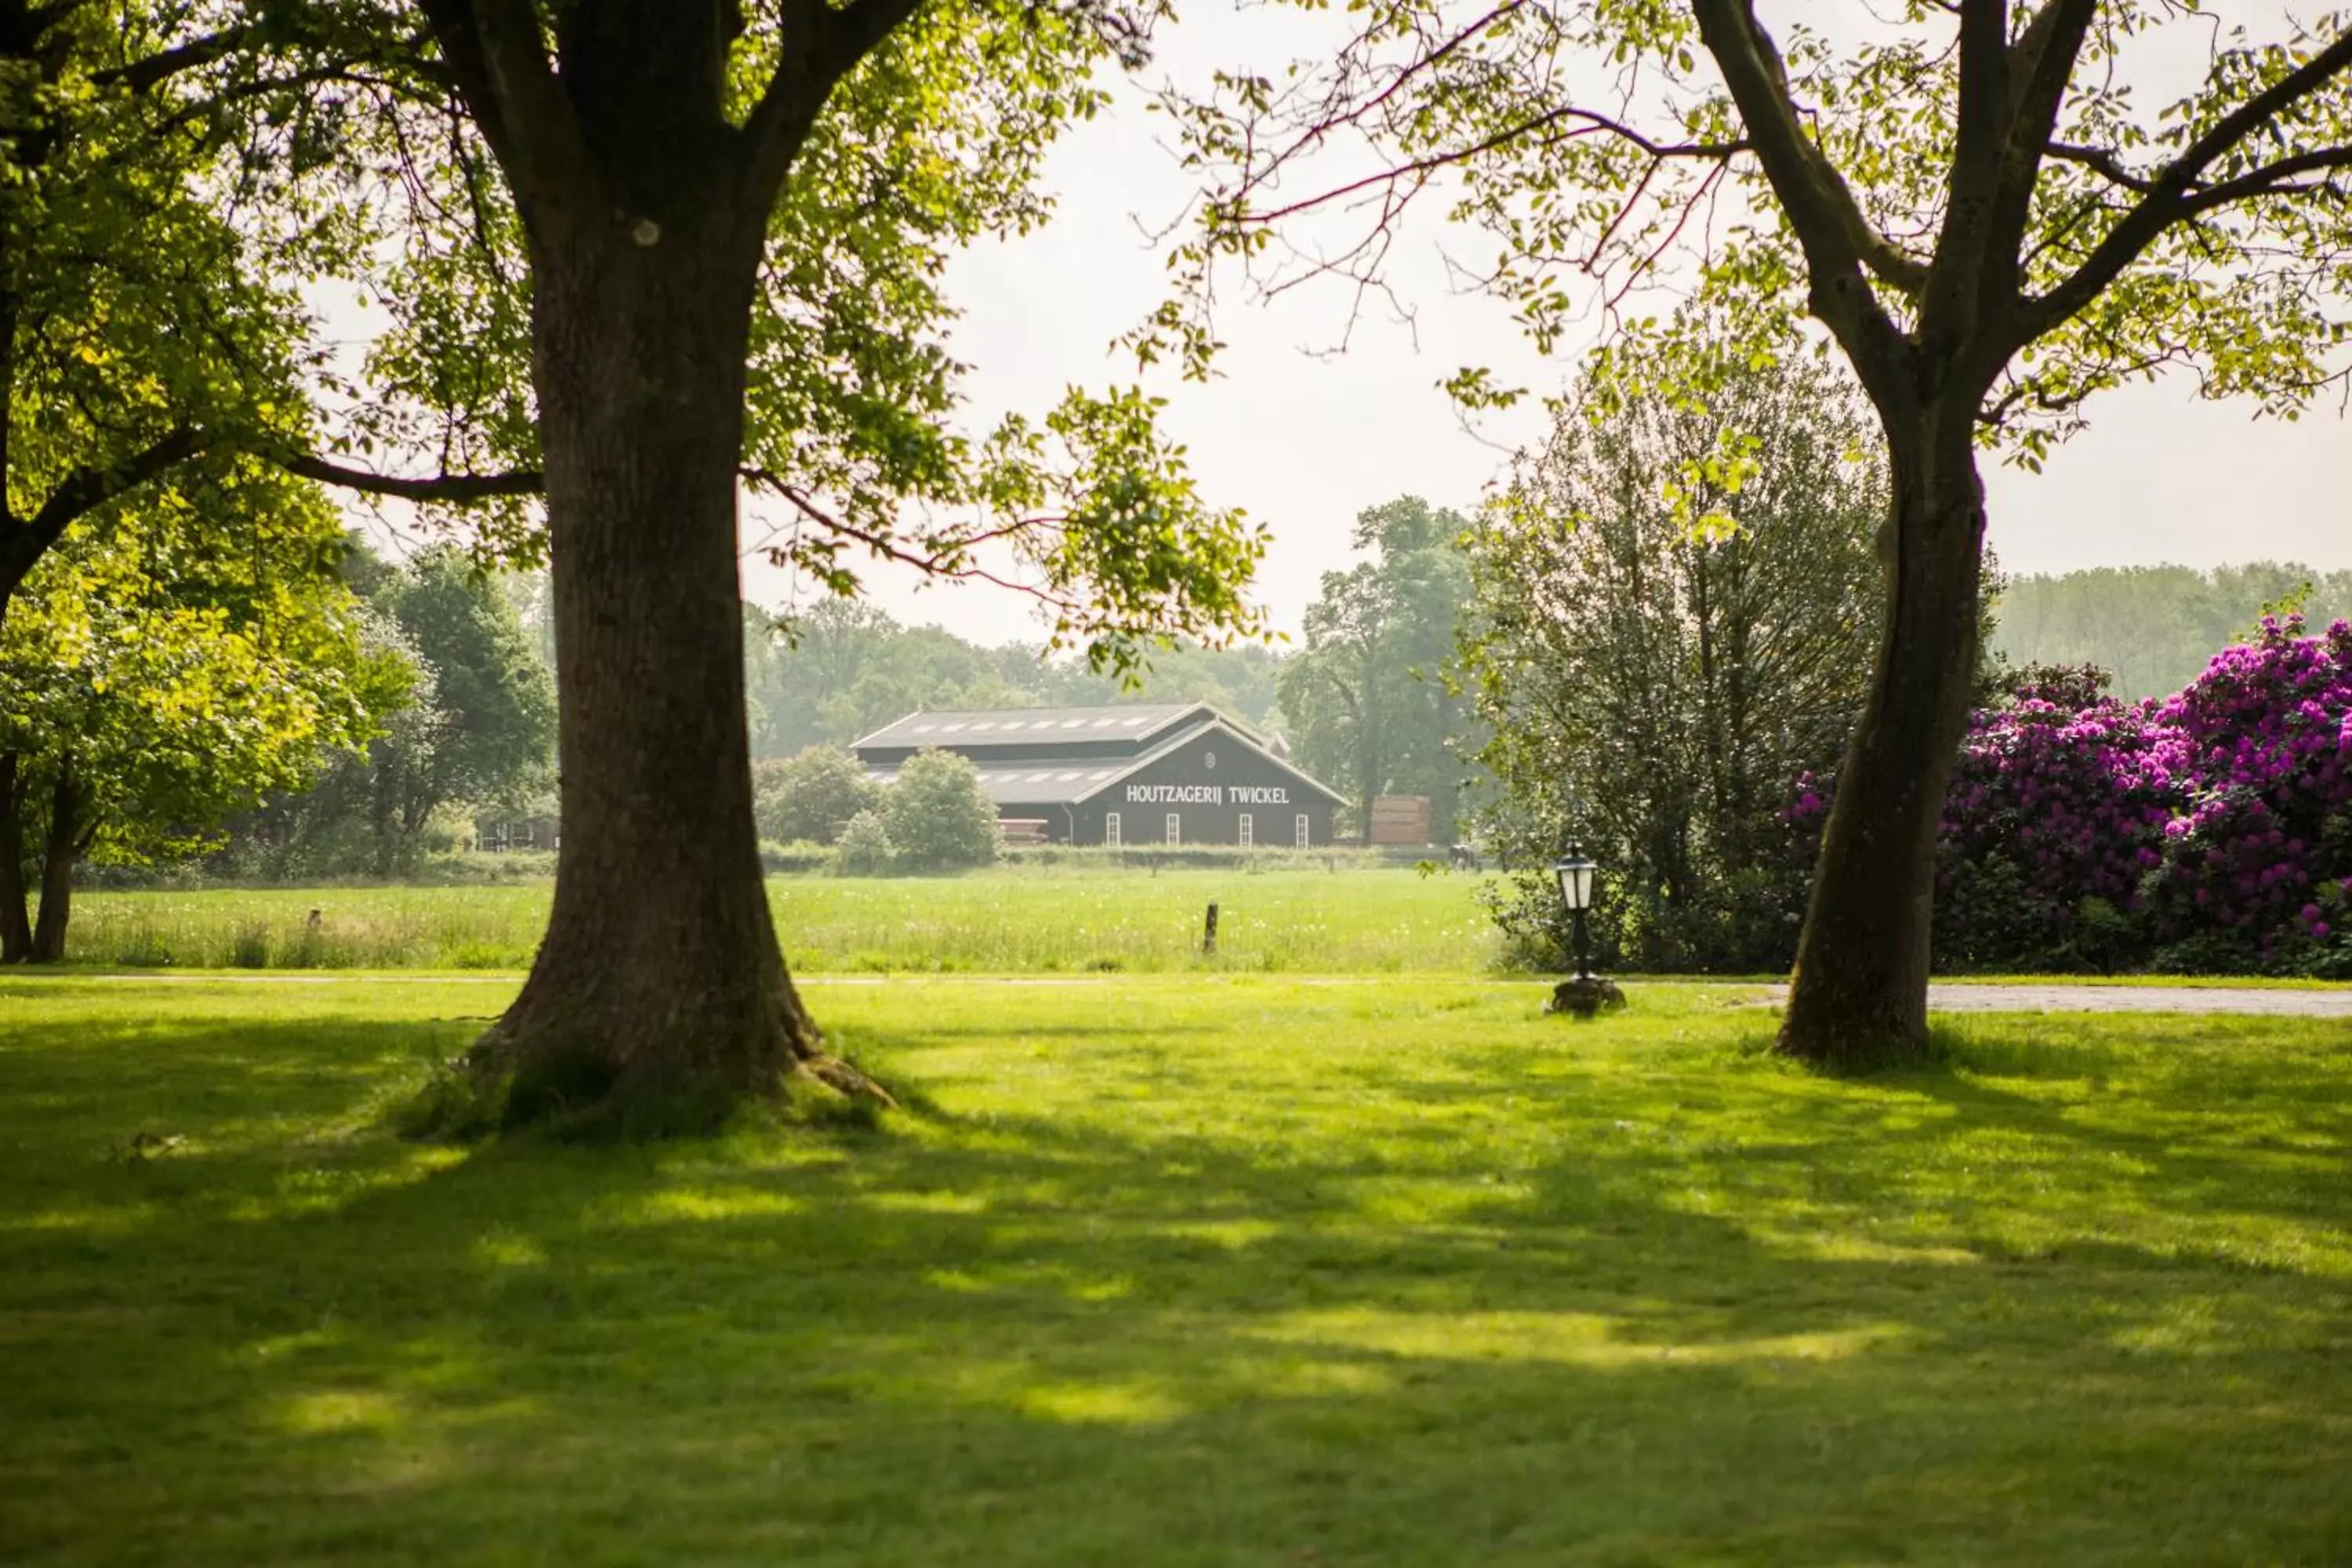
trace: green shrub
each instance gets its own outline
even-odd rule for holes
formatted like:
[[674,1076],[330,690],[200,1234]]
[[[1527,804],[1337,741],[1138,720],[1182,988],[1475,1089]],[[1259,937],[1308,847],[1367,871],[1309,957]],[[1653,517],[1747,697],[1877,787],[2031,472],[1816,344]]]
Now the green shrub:
[[832,863],[834,853],[826,845],[813,841],[802,840],[786,843],[761,842],[760,851],[763,869],[770,874],[798,874],[823,870]]
[[901,766],[895,783],[887,792],[881,819],[900,868],[919,871],[950,870],[988,864],[995,859],[1000,848],[996,810],[981,788],[977,768],[969,759],[939,750],[920,752]]
[[832,866],[836,874],[862,876],[880,875],[890,868],[895,858],[895,846],[880,815],[870,808],[852,817],[840,836],[835,850]]
[[761,838],[781,842],[806,841],[820,845],[833,845],[845,826],[859,813],[880,805],[883,790],[866,778],[864,763],[839,747],[814,746],[782,761],[761,762],[753,770],[755,817]]

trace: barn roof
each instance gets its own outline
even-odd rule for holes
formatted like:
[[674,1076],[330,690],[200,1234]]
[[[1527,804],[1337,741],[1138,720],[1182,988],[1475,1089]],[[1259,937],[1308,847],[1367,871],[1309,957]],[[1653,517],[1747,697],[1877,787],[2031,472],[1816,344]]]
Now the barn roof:
[[[1262,738],[1203,703],[1176,705],[1122,705],[1172,715],[1178,721],[1139,731],[1150,742],[1125,755],[1055,755],[1042,741],[1035,754],[975,760],[981,788],[995,805],[1075,805],[1106,790],[1209,731],[1220,731],[1339,804],[1345,798],[1268,749]],[[961,744],[1000,747],[1007,743],[994,731],[943,732],[940,740],[922,742],[951,751]],[[903,739],[881,739],[901,733],[908,720],[856,743],[858,749],[892,750],[914,743]],[[1124,708],[1009,710],[1047,716],[1123,712]],[[895,778],[898,763],[896,758],[869,764],[868,778],[886,783]],[[1098,738],[1086,730],[1061,730],[1048,732],[1083,740]],[[934,718],[961,718],[972,715],[934,714]]]
[[851,743],[852,752],[933,747],[953,750],[970,746],[1034,747],[1043,754],[1074,743],[1130,742],[1139,750],[1174,725],[1192,717],[1213,717],[1215,711],[1203,702],[1130,703],[1106,706],[916,711]]

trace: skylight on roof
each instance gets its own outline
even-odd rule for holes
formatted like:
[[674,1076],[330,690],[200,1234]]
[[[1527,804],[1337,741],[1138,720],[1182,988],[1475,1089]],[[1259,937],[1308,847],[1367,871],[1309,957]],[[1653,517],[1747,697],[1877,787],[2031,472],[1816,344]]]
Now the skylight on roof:
[[1003,722],[1002,728],[1006,731],[1013,731],[1022,729],[1025,727],[1025,721],[1014,720]]
[[1119,721],[1122,727],[1135,727],[1147,722],[1148,716],[1139,715]]

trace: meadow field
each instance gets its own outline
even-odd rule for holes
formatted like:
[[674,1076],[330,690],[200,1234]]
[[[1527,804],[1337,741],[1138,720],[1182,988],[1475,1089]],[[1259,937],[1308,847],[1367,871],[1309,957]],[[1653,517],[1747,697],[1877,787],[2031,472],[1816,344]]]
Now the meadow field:
[[[1325,868],[1315,862],[1211,868],[1023,865],[944,878],[837,879],[816,874],[772,879],[770,886],[789,962],[806,972],[1149,972],[1199,968],[1278,973],[1486,972],[1498,960],[1502,944],[1475,896],[1484,878],[1398,868]],[[92,892],[77,897],[68,951],[72,962],[110,968],[509,970],[527,968],[544,928],[551,882],[471,887],[400,887]],[[1221,904],[1218,955],[1207,962],[1199,953],[1205,906]]]
[[388,1113],[511,994],[504,977],[0,978],[0,1552],[10,1564],[533,1563],[1377,1565],[1729,1563],[2344,1563],[2352,1553],[2352,1024],[2184,1017],[1978,1019],[1949,1034],[1936,1068],[1857,1081],[1808,1074],[1761,1052],[1772,1018],[1740,987],[1644,984],[1628,1013],[1588,1026],[1539,1017],[1540,984],[1462,977],[1331,980],[1190,974],[817,981],[811,1001],[844,1046],[908,1101],[877,1126],[745,1124],[714,1142],[589,1149],[528,1138],[467,1150],[403,1142]]

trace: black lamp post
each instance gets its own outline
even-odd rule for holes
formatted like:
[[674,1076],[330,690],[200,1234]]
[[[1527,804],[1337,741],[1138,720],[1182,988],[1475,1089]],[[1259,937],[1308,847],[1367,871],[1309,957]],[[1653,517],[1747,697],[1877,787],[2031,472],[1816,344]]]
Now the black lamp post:
[[1591,907],[1596,863],[1586,858],[1580,845],[1570,844],[1565,858],[1553,864],[1564,908],[1570,912],[1577,980],[1590,980],[1588,910]]
[[1570,915],[1576,972],[1573,977],[1558,984],[1547,1011],[1590,1017],[1604,1006],[1622,1006],[1626,999],[1615,983],[1594,976],[1591,971],[1588,916],[1592,901],[1597,864],[1584,855],[1580,845],[1571,844],[1565,857],[1552,865],[1563,904]]

